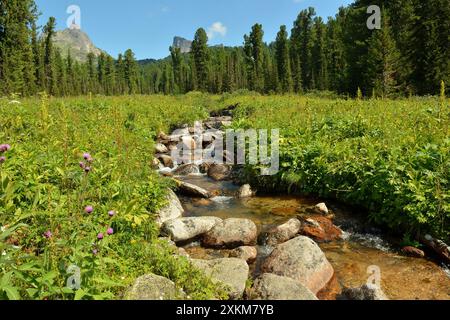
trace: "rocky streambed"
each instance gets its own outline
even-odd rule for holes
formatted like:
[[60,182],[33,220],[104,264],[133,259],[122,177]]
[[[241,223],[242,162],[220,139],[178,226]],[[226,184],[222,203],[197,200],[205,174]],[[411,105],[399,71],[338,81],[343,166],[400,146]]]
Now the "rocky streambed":
[[[188,257],[194,266],[202,270],[215,281],[227,286],[232,299],[292,300],[367,299],[450,299],[450,276],[446,271],[445,267],[426,257],[423,251],[409,247],[403,249],[393,244],[380,232],[358,219],[352,211],[334,203],[325,203],[319,199],[285,196],[259,196],[250,185],[239,186],[233,183],[233,175],[240,174],[237,169],[227,165],[206,163],[192,156],[190,164],[177,165],[170,152],[180,146],[209,149],[216,136],[223,134],[222,128],[231,124],[233,107],[219,114],[215,114],[204,123],[195,127],[184,126],[171,135],[159,134],[154,167],[162,174],[173,178],[178,186],[176,194],[170,190],[167,207],[159,212],[157,221],[161,228],[161,236],[169,238],[179,249],[179,254]],[[150,274],[137,280],[130,292],[133,299],[152,299],[167,291],[166,298],[174,298],[174,285],[168,280]],[[199,139],[199,135],[208,135],[207,139]],[[224,152],[223,159],[227,159],[230,155]]]

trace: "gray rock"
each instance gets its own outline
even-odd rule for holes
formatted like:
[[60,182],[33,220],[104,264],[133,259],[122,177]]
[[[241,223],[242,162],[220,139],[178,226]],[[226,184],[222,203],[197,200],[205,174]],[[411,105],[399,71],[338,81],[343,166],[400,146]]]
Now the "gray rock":
[[231,167],[227,165],[223,164],[213,164],[209,166],[208,171],[208,176],[211,178],[216,181],[222,181],[230,178],[231,171]]
[[320,203],[315,206],[315,211],[320,214],[324,215],[328,215],[329,213],[329,211],[325,203]]
[[328,284],[334,274],[333,268],[317,244],[312,240],[304,236],[300,236],[282,244],[277,245],[271,254],[262,265],[262,271],[266,273],[272,273],[294,279],[298,283],[306,287],[316,294]]
[[252,263],[257,259],[257,255],[258,253],[256,247],[250,246],[242,246],[237,248],[230,252],[230,257],[233,257],[245,260],[248,263]]
[[267,245],[274,246],[278,244],[283,243],[293,238],[297,235],[299,231],[301,226],[301,222],[297,219],[294,218],[289,220],[289,221],[270,230],[267,234]]
[[157,145],[156,143],[155,149],[156,153],[162,154],[167,153],[169,152],[168,148],[163,144],[162,143],[158,143]]
[[126,292],[125,296],[125,300],[173,300],[182,299],[186,296],[183,291],[176,288],[175,284],[170,280],[166,278],[152,274],[148,274],[138,278],[130,289]]
[[238,192],[238,197],[241,198],[246,198],[251,197],[255,194],[254,193],[252,190],[250,185],[248,184],[242,185]]
[[257,227],[251,220],[231,218],[225,220],[217,225],[204,235],[202,243],[207,247],[220,248],[224,247],[229,248],[235,248],[241,246],[251,246],[256,244],[257,236]]
[[165,167],[170,168],[174,168],[174,163],[172,157],[168,155],[162,154],[158,154],[157,156],[160,161],[162,162]]
[[381,289],[377,285],[371,284],[366,284],[358,288],[344,288],[341,295],[338,299],[347,300],[390,300]]
[[156,217],[156,222],[159,227],[161,227],[164,223],[165,222],[170,220],[179,218],[183,215],[184,211],[184,210],[180,201],[177,196],[173,191],[169,189],[168,192],[167,196],[167,200],[168,204],[157,212]]
[[287,277],[280,276],[273,274],[264,274],[255,280],[253,287],[253,299],[256,300],[319,300],[309,289]]
[[178,167],[178,168],[173,171],[173,174],[177,176],[183,176],[192,174],[196,174],[200,173],[200,171],[199,167],[195,164],[185,164]]
[[206,190],[200,187],[180,180],[176,180],[176,181],[179,191],[183,193],[191,196],[205,198],[207,199],[211,197],[210,193]]
[[205,260],[191,260],[193,265],[204,272],[206,276],[211,277],[213,282],[220,283],[226,286],[228,290],[231,299],[239,299],[242,297],[246,287],[246,283],[248,279],[249,271],[249,266],[244,260],[235,258],[223,258],[225,259]]
[[194,238],[207,232],[213,228],[218,223],[222,222],[222,219],[214,217],[187,217],[185,218],[180,218],[167,221],[163,224],[162,228],[162,232],[176,242],[186,241]]

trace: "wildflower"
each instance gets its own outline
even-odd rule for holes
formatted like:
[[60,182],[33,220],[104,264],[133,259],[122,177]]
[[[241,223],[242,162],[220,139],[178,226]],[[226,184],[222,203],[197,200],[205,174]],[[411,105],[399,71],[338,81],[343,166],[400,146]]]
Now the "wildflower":
[[97,236],[98,241],[99,240],[102,240],[104,238],[104,234],[103,233],[99,233]]
[[95,256],[96,255],[98,254],[98,250],[97,249],[93,249],[92,252]]
[[4,144],[0,145],[0,153],[3,153],[9,151],[11,148],[12,147],[8,144]]
[[115,216],[116,212],[112,210],[108,212],[108,215],[111,217]]
[[6,161],[6,157],[2,156],[0,158],[0,164],[4,163]]
[[93,160],[92,156],[88,153],[84,153],[83,156],[84,159],[88,162],[93,162]]
[[107,231],[108,236],[109,235],[113,235],[114,233],[114,232],[113,228],[108,228]]
[[87,174],[88,173],[91,171],[91,167],[85,167],[84,170]]
[[84,162],[79,162],[79,165],[81,169],[85,169],[85,166]]
[[44,235],[45,238],[48,239],[52,238],[52,236],[53,236],[51,231],[49,230],[45,232]]
[[84,211],[89,214],[91,214],[94,210],[92,206],[87,206]]

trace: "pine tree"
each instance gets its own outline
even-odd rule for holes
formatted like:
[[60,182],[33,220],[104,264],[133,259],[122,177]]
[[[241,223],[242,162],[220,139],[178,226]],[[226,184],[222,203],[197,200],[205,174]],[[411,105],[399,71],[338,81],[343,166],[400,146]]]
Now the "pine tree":
[[278,79],[282,92],[292,92],[292,77],[291,72],[289,51],[288,34],[286,30],[286,26],[284,25],[280,27],[280,31],[278,32],[275,44],[275,51]]
[[44,45],[45,43],[44,50],[44,66],[46,83],[46,87],[48,90],[51,95],[57,94],[58,88],[57,89],[56,69],[54,56],[53,39],[55,32],[56,21],[54,17],[50,17],[47,24],[44,28],[45,40]]
[[312,59],[313,37],[313,18],[316,14],[314,8],[311,7],[306,10],[301,11],[297,19],[294,24],[291,34],[292,55],[291,58],[293,62],[294,72],[294,81],[296,91],[300,91],[302,87],[305,89],[311,89],[313,77],[312,72]]
[[208,81],[209,73],[208,66],[210,57],[209,50],[207,45],[208,39],[207,35],[204,29],[200,27],[196,32],[192,45],[192,49],[191,54],[192,54],[193,70],[195,72],[196,82],[199,90],[203,91],[207,91],[208,87]]
[[328,64],[327,55],[326,40],[327,32],[326,27],[321,17],[318,17],[314,19],[313,31],[314,37],[314,44],[312,50],[312,73],[315,85],[314,88],[320,90],[328,90]]
[[399,54],[392,36],[389,20],[387,12],[383,12],[382,30],[374,30],[369,43],[369,49],[367,67],[367,74],[370,79],[372,79],[371,87],[368,88],[369,90],[374,89],[376,94],[384,97],[382,98],[391,96],[397,90],[398,68],[398,64]]
[[126,93],[129,94],[134,94],[138,93],[139,82],[138,81],[138,68],[136,60],[133,51],[129,48],[124,54],[124,74],[126,86]]
[[263,67],[264,51],[263,53],[264,47],[263,38],[264,34],[263,29],[261,24],[255,24],[252,28],[251,32],[249,36],[245,35],[244,38],[244,51],[246,58],[248,81],[250,89],[260,92],[264,91],[264,71]]

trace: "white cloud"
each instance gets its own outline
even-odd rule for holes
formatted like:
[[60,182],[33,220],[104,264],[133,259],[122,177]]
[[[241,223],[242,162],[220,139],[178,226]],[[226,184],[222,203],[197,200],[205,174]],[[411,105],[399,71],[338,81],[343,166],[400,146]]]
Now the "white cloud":
[[225,37],[227,33],[227,27],[220,22],[215,22],[209,27],[208,28],[207,34],[209,39],[213,39],[216,35],[221,35],[219,36]]

